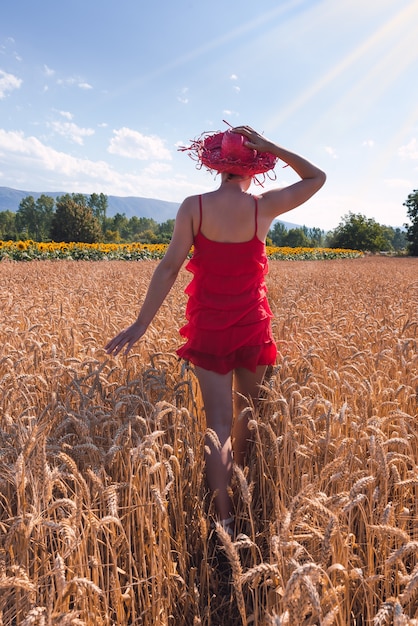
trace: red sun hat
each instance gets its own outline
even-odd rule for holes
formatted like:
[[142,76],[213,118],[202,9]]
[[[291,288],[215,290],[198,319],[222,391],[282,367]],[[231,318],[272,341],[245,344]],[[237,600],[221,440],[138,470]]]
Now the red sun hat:
[[248,140],[245,136],[231,130],[223,132],[217,132],[213,134],[204,133],[199,139],[193,141],[189,147],[181,147],[179,150],[188,152],[190,156],[209,169],[220,173],[224,172],[244,176],[249,176],[253,177],[259,174],[263,174],[273,169],[279,159],[274,155],[267,152],[259,152],[256,150],[248,148],[244,143]]

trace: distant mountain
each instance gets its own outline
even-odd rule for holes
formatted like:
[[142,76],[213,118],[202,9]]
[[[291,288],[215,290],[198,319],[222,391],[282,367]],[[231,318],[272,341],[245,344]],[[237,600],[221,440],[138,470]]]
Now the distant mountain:
[[[108,216],[113,217],[116,213],[125,214],[128,219],[134,216],[150,218],[154,219],[158,224],[175,218],[180,203],[178,203],[143,197],[129,197],[107,196],[108,202]],[[22,199],[28,196],[32,196],[36,200],[42,195],[44,195],[55,198],[70,192],[36,192],[17,190],[6,187],[0,187],[0,212],[8,210],[14,212],[16,212]],[[296,228],[300,228],[300,225],[280,220],[287,229]]]
[[[156,199],[137,197],[127,197],[107,196],[108,200],[108,216],[112,217],[117,213],[124,213],[128,219],[134,216],[152,218],[158,223],[162,223],[169,219],[175,218],[180,203],[170,202]],[[41,195],[46,195],[55,199],[69,192],[37,192],[17,190],[6,187],[0,187],[0,211],[4,211],[8,210],[16,212],[22,199],[28,196],[33,196],[36,201]]]

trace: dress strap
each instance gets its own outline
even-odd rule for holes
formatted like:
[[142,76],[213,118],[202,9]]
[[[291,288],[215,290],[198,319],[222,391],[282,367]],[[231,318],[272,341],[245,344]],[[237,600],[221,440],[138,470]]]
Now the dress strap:
[[254,197],[255,203],[255,232],[254,236],[257,236],[258,228],[258,198],[256,197]]
[[202,220],[202,195],[199,195],[199,206],[200,218],[199,223],[198,232],[199,234],[201,230]]

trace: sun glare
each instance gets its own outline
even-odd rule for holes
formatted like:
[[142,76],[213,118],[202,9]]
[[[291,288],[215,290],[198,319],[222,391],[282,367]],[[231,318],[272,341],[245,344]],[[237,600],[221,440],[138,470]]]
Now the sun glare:
[[[388,20],[372,34],[316,81],[285,107],[281,109],[275,117],[269,120],[269,128],[274,130],[281,126],[285,120],[306,104],[315,96],[340,77],[357,63],[362,65],[361,77],[348,92],[342,93],[340,98],[334,106],[324,111],[321,119],[317,121],[317,126],[329,123],[330,118],[337,115],[340,109],[350,109],[350,102],[358,102],[360,96],[367,88],[371,100],[375,101],[418,57],[418,49],[416,45],[416,30],[413,26],[417,23],[418,11],[418,6],[414,1]],[[364,73],[365,59],[376,50],[384,50],[379,62],[371,66],[370,70]],[[370,88],[373,84],[373,93],[370,93]]]

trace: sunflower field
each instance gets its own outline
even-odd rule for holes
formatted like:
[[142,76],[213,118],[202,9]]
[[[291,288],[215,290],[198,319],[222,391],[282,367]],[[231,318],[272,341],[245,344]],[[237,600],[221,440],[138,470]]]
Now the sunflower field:
[[[111,243],[92,243],[36,242],[32,240],[0,241],[0,260],[5,259],[20,261],[66,259],[65,260],[149,260],[162,259],[169,244],[125,243],[121,244]],[[277,260],[315,260],[345,258],[354,258],[363,256],[362,252],[356,250],[325,248],[281,247],[267,246],[267,254],[269,258]]]

